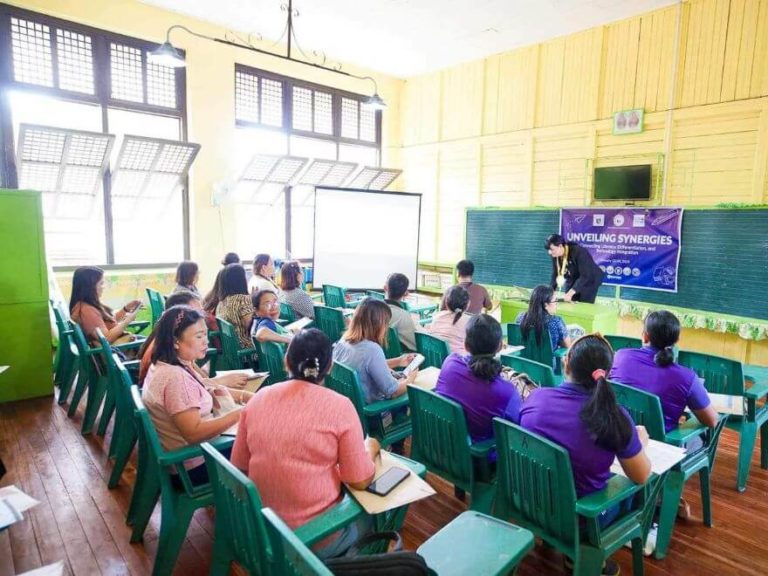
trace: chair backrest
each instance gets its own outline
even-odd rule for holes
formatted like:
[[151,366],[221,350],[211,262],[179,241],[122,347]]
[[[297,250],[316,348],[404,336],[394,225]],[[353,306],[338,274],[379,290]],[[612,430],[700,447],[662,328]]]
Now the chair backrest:
[[705,387],[708,392],[738,396],[744,396],[744,376],[742,362],[707,354],[680,350],[678,357],[678,363],[691,369],[700,377],[704,379]]
[[270,573],[270,559],[273,555],[267,532],[267,526],[261,513],[262,503],[254,483],[226,459],[223,455],[207,442],[201,444],[209,478],[213,489],[216,514],[216,538],[224,538],[227,543],[226,548],[231,554],[230,560],[239,562],[250,574],[264,575]]
[[640,338],[615,335],[605,335],[604,337],[609,343],[614,351],[627,348],[642,348],[642,341]]
[[75,344],[78,350],[81,355],[89,350],[90,346],[86,338],[81,326],[75,321],[71,321],[71,325],[73,338]]
[[331,308],[342,308],[346,306],[345,290],[341,287],[325,284],[323,286],[323,293],[324,305]]
[[260,369],[269,371],[269,376],[263,385],[269,385],[287,380],[288,376],[284,363],[285,353],[285,347],[277,342],[266,341],[264,342],[258,342]]
[[502,518],[514,517],[516,523],[531,530],[561,551],[570,550],[574,552],[579,545],[578,522],[575,510],[576,496],[573,475],[569,455],[565,449],[542,437],[504,420],[495,417],[494,422],[497,456],[497,485],[495,515]]
[[473,468],[470,450],[471,439],[468,433],[464,411],[458,403],[432,392],[410,385],[408,389],[412,428],[411,458],[426,465],[430,471],[456,484],[469,485],[473,479]]
[[526,338],[523,338],[521,325],[516,323],[509,323],[507,328],[509,345],[521,345],[525,347],[520,353],[521,356],[548,366],[554,366],[554,360],[551,342],[548,331],[545,329],[542,334],[539,342],[533,329],[529,330]]
[[636,425],[643,425],[647,430],[650,438],[659,441],[664,441],[666,433],[665,431],[663,411],[658,396],[621,383],[610,382],[618,403],[627,410]]
[[425,332],[416,332],[415,335],[417,351],[426,358],[422,366],[424,368],[432,366],[433,367],[441,368],[444,361],[450,354],[450,348],[446,341]]
[[333,576],[332,572],[313,554],[278,516],[270,508],[264,508],[261,512],[266,521],[267,531],[273,552],[273,569],[271,573],[277,576]]
[[387,299],[385,293],[373,290],[366,290],[366,296],[373,298],[374,299],[383,300]]
[[295,313],[292,307],[288,304],[284,302],[280,302],[280,319],[285,320],[289,322],[294,322],[296,319]]
[[146,288],[146,292],[148,297],[150,308],[153,326],[155,325],[162,315],[165,309],[165,299],[161,293],[150,288]]
[[527,374],[530,379],[541,387],[556,387],[557,383],[552,366],[543,364],[529,359],[518,356],[506,355],[500,355],[502,365],[512,368],[515,372]]
[[367,419],[364,416],[363,410],[365,405],[365,397],[356,371],[350,367],[340,362],[334,361],[330,372],[326,377],[323,384],[328,388],[350,399],[358,414],[363,428],[364,433],[368,433]]
[[146,465],[145,473],[150,476],[159,476],[162,489],[168,490],[171,489],[170,479],[158,462],[159,457],[165,452],[162,447],[154,425],[141,397],[141,392],[136,385],[132,385],[130,389],[132,402],[139,439],[139,448],[140,454],[143,450],[147,457],[142,459],[142,463]]
[[338,341],[344,333],[346,327],[343,313],[335,308],[327,306],[314,305],[315,315],[315,324],[329,339],[333,343]]
[[389,327],[387,334],[387,345],[384,349],[385,357],[388,359],[399,357],[402,353],[402,346],[399,339],[397,331],[394,327]]
[[241,348],[239,337],[233,325],[224,319],[218,317],[216,318],[219,328],[219,338],[221,346],[221,353],[216,366],[217,370],[232,370],[242,368],[241,363],[238,356],[238,352]]
[[116,400],[116,412],[120,418],[124,418],[128,425],[135,429],[136,423],[134,416],[134,408],[131,396],[131,389],[134,384],[128,371],[124,366],[119,358],[116,354],[111,354],[112,358],[111,362],[116,372],[115,384]]

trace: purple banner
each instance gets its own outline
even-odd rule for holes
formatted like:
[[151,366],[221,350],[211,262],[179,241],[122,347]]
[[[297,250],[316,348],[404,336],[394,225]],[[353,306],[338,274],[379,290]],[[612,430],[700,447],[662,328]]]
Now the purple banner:
[[574,208],[561,210],[561,235],[569,242],[574,242],[587,249],[604,273],[604,284],[608,284],[673,292],[677,292],[678,267],[680,252],[681,229],[683,208]]

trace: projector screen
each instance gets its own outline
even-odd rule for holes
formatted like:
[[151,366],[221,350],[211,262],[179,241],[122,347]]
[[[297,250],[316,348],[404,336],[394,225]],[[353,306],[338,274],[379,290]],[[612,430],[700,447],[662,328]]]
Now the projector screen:
[[320,187],[315,188],[315,203],[313,287],[320,287],[325,283],[353,289],[372,289],[381,290],[388,275],[394,272],[401,272],[409,278],[411,290],[416,288],[421,198],[421,194],[403,193]]

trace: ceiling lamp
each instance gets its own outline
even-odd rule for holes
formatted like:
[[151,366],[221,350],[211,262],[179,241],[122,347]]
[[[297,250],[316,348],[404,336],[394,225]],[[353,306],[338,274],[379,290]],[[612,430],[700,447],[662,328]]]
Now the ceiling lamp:
[[175,29],[181,29],[196,37],[244,49],[262,54],[287,60],[295,63],[362,80],[371,80],[374,85],[374,93],[361,103],[367,108],[374,110],[382,110],[386,108],[386,104],[378,93],[378,88],[375,79],[369,76],[359,76],[342,70],[303,60],[297,59],[292,56],[292,41],[296,41],[295,33],[293,27],[293,20],[294,14],[298,17],[298,11],[294,12],[292,5],[293,0],[288,0],[288,4],[281,7],[287,11],[287,21],[286,25],[287,37],[287,51],[285,55],[272,52],[255,47],[249,44],[208,36],[195,32],[184,26],[174,25],[167,30],[166,41],[155,50],[149,53],[149,61],[159,64],[175,68],[186,66],[186,61],[179,51],[170,42],[170,33]]

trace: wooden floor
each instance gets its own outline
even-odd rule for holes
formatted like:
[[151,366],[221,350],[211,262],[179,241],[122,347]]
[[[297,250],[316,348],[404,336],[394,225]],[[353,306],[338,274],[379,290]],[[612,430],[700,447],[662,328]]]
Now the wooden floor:
[[[129,531],[124,521],[133,482],[134,468],[129,466],[119,487],[111,491],[105,485],[112,464],[107,461],[104,440],[95,436],[83,437],[79,431],[81,412],[72,420],[50,397],[0,405],[0,455],[9,470],[1,485],[15,484],[41,502],[23,521],[0,534],[0,576],[13,575],[59,560],[65,560],[68,574],[83,575],[110,574],[150,574],[157,543],[159,516],[157,509],[142,544],[129,545]],[[746,575],[763,576],[768,573],[768,471],[760,469],[755,457],[747,492],[740,494],[735,491],[736,435],[726,430],[722,438],[713,480],[713,512],[716,526],[708,530],[700,522],[700,505],[696,481],[689,482],[685,497],[692,504],[694,519],[678,523],[669,555],[664,561],[645,560],[645,573],[650,576],[694,574],[698,576]],[[430,475],[427,480],[438,490],[438,495],[411,506],[403,532],[406,548],[413,549],[466,508],[453,497],[451,486]],[[190,576],[207,574],[213,531],[213,517],[211,511],[199,511],[194,518],[175,573]],[[522,575],[565,574],[560,554],[539,545],[522,563]],[[624,574],[631,574],[629,550],[622,550],[616,554]]]

